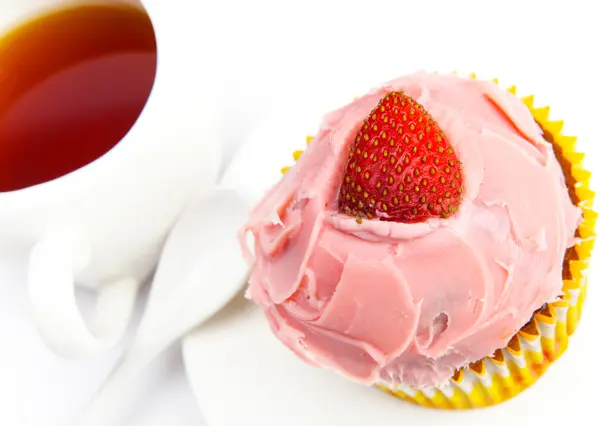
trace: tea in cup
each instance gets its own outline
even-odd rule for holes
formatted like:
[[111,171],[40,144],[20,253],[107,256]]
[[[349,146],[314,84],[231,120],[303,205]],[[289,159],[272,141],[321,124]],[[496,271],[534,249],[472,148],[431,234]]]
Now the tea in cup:
[[[49,347],[62,356],[75,358],[92,354],[117,344],[129,322],[138,289],[153,270],[165,236],[189,199],[212,188],[220,163],[220,150],[209,69],[194,38],[195,27],[190,19],[177,19],[186,13],[185,0],[170,0],[169,5],[177,13],[166,13],[158,0],[21,0],[4,5],[0,20],[0,230],[0,253],[21,248],[29,249],[28,284],[33,310],[41,333]],[[75,285],[99,292],[94,323],[86,325],[75,302]]]

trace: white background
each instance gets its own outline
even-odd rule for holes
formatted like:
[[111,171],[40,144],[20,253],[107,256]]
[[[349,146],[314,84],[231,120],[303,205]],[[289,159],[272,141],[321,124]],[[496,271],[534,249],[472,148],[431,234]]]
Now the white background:
[[[340,73],[352,76],[358,88],[364,89],[402,73],[421,68],[447,70],[477,71],[488,77],[498,76],[507,83],[515,83],[553,105],[556,116],[568,118],[566,130],[579,135],[590,152],[592,138],[597,138],[598,89],[596,60],[600,38],[597,15],[587,7],[590,1],[425,1],[421,0],[347,1],[187,0],[200,5],[197,19],[202,35],[197,42],[210,46],[208,57],[197,58],[210,62],[218,71],[221,96],[218,106],[224,113],[223,140],[227,159],[271,110],[285,108],[304,87],[338,85]],[[58,359],[46,350],[38,338],[31,319],[24,286],[23,253],[2,253],[0,267],[0,424],[23,426],[68,426],[89,399],[104,377],[121,348],[91,360],[75,362]],[[141,388],[138,400],[124,424],[131,426],[202,425],[201,415],[186,382],[178,348],[174,349],[152,369]],[[589,298],[599,295],[591,282]],[[588,417],[579,423],[585,426],[594,422]],[[89,306],[89,297],[83,296],[84,308]],[[247,419],[250,424],[259,423],[259,419]]]

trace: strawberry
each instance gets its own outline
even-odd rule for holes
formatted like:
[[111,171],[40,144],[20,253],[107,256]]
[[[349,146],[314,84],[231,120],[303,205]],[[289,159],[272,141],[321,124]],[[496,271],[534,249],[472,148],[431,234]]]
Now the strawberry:
[[457,212],[463,192],[461,166],[452,147],[439,126],[424,107],[402,92],[391,92],[384,97],[364,121],[351,145],[338,197],[338,207],[340,212],[356,217],[359,222],[364,218],[407,223],[417,223],[433,217],[448,218]]

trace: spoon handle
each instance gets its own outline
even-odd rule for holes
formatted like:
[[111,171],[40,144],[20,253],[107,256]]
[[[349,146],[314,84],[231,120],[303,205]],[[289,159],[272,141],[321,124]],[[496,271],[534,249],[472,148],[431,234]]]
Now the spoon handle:
[[134,364],[132,357],[121,358],[116,365],[92,402],[87,408],[83,416],[76,424],[78,426],[103,426],[116,425],[118,421],[129,404],[137,383],[136,379],[150,362],[147,359],[143,360],[136,359]]

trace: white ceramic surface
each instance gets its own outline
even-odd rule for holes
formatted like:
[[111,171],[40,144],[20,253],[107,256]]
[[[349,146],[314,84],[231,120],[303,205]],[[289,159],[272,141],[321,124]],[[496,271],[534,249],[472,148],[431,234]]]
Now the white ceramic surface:
[[[56,180],[22,190],[0,194],[0,253],[24,249],[33,249],[29,264],[29,288],[33,309],[42,335],[50,348],[60,355],[76,358],[92,354],[114,345],[120,338],[129,320],[139,284],[152,272],[166,234],[189,199],[213,185],[220,162],[220,146],[217,142],[217,125],[212,93],[213,85],[207,62],[203,60],[206,50],[195,42],[194,3],[183,0],[170,0],[167,8],[162,0],[144,0],[144,4],[154,24],[158,47],[158,66],[155,84],[147,104],[138,121],[123,141],[103,157],[83,168]],[[0,34],[39,13],[85,0],[3,0],[0,18]],[[83,320],[75,303],[74,284],[99,290],[96,316],[89,328]],[[187,54],[192,48],[196,55]]]
[[[184,341],[184,358],[192,386],[208,424],[212,426],[231,426],[249,423],[264,426],[356,426],[394,424],[443,425],[452,426],[479,425],[497,426],[510,424],[518,419],[519,424],[535,424],[558,425],[571,421],[574,413],[589,420],[595,409],[596,391],[600,376],[600,370],[592,368],[580,369],[581,365],[596,366],[596,355],[600,347],[592,314],[600,308],[599,294],[590,289],[582,323],[567,352],[534,387],[512,401],[488,410],[449,413],[417,408],[390,397],[381,392],[350,383],[331,372],[307,366],[275,339],[261,312],[249,302],[239,298]],[[224,178],[230,185],[246,188],[247,192],[257,196],[278,180],[281,165],[291,164],[291,153],[304,145],[304,136],[317,129],[321,114],[330,108],[333,101],[314,96],[310,102],[294,100],[263,124],[238,156],[246,166]],[[600,165],[600,151],[597,146],[584,138],[580,145],[588,154],[588,166],[594,170]],[[346,91],[346,96],[333,96],[336,103],[348,101],[351,91]],[[542,92],[542,99],[548,99],[551,92]],[[346,81],[348,89],[355,86]],[[264,165],[258,169],[255,164]]]
[[217,189],[211,193],[196,200],[184,212],[175,225],[166,242],[151,289],[145,312],[132,343],[105,382],[78,423],[79,426],[110,426],[116,424],[132,395],[136,382],[151,362],[174,342],[185,334],[211,317],[230,301],[243,288],[249,269],[242,257],[232,258],[230,254],[238,249],[237,231],[242,225],[250,209],[250,203],[236,191]]

